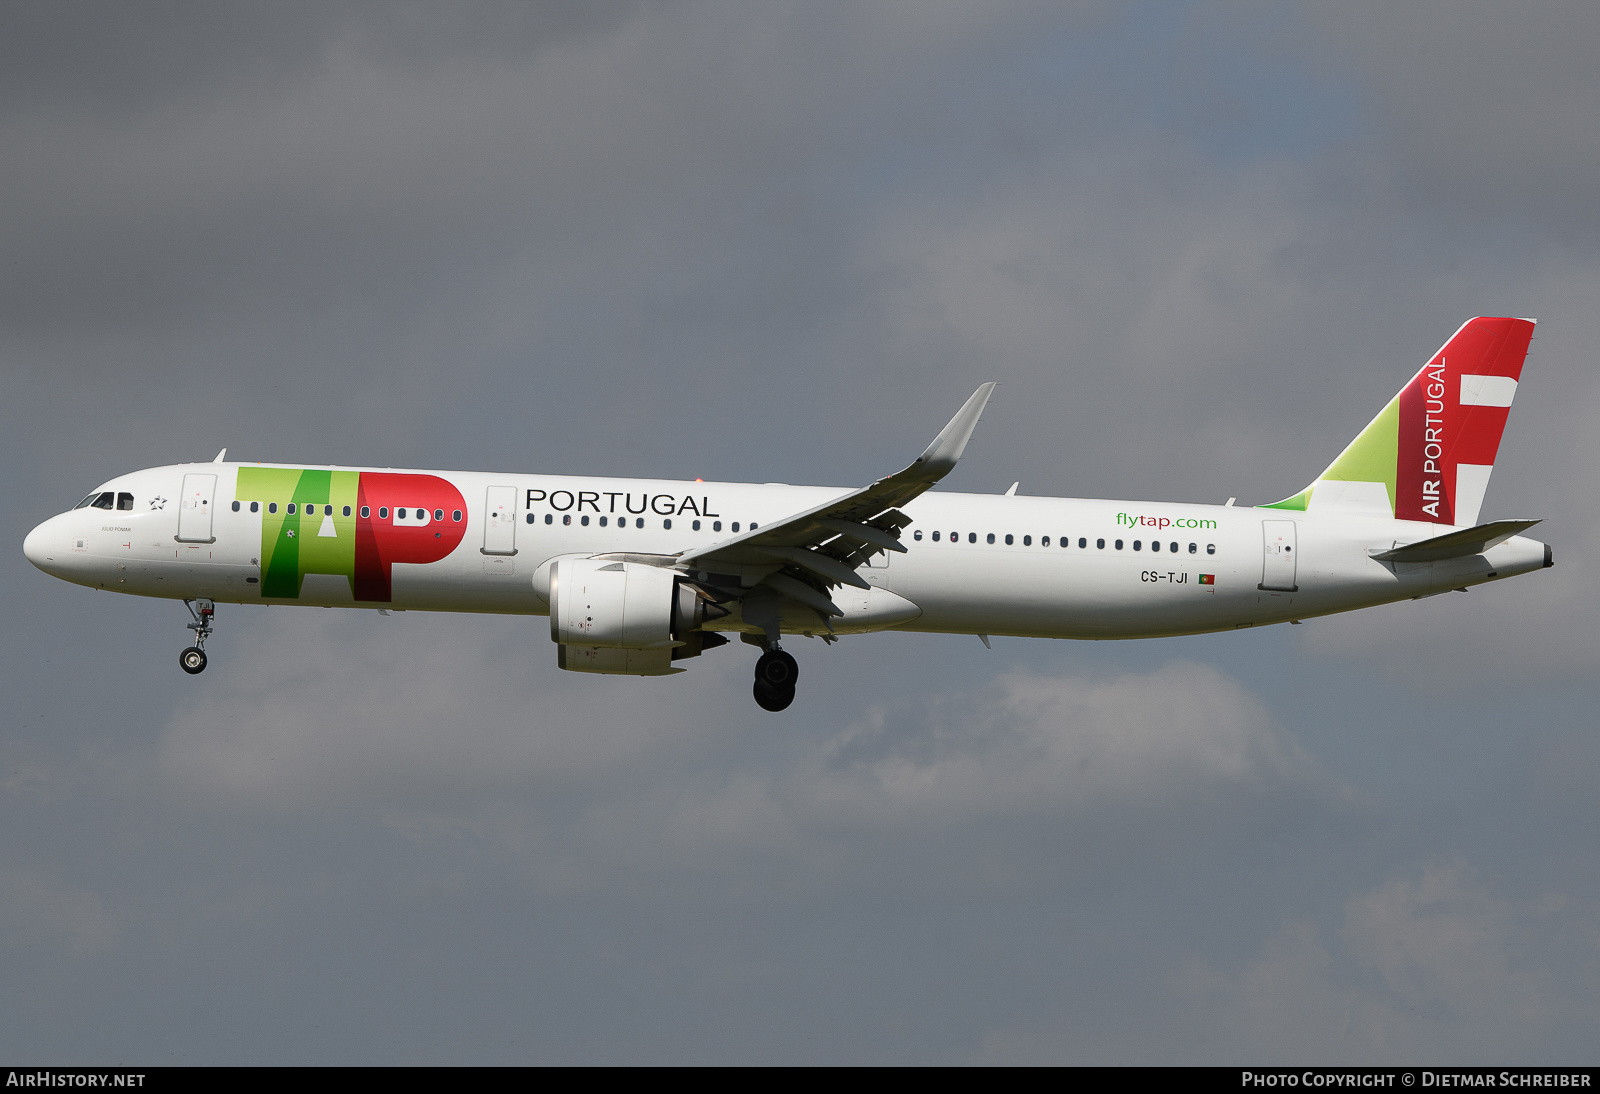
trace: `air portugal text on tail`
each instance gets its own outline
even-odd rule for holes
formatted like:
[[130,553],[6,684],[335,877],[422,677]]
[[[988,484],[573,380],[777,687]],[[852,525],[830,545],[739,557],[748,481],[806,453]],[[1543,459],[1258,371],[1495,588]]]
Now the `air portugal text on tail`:
[[1524,535],[1534,519],[1478,520],[1534,327],[1532,320],[1476,317],[1463,326],[1308,487],[1283,501],[1255,507],[1067,498],[932,490],[959,460],[995,387],[982,384],[916,461],[862,488],[235,463],[182,464],[120,475],[26,536],[25,555],[46,573],[88,587],[184,601],[196,639],[179,657],[185,672],[202,672],[218,602],[547,616],[560,668],[613,675],[668,676],[736,636],[759,649],[752,695],[765,710],[783,710],[794,698],[799,666],[783,642],[799,635],[824,641],[884,630],[1092,639],[1118,639],[1205,633],[1286,622],[1481,585],[1551,565],[1551,548]]

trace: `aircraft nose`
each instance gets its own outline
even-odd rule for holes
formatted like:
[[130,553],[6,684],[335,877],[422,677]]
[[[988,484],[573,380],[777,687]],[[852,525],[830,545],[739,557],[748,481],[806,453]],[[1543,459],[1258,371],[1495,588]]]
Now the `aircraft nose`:
[[24,541],[23,550],[26,558],[37,567],[48,572],[55,553],[54,544],[55,536],[49,520],[29,532]]

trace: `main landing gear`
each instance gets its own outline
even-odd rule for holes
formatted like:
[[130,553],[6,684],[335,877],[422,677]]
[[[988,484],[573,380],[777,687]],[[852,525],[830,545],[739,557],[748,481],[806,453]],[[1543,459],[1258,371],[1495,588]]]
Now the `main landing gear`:
[[785,709],[794,701],[798,669],[797,662],[789,653],[773,645],[759,659],[756,665],[753,692],[755,700],[765,711],[777,712]]
[[206,668],[208,660],[203,648],[207,639],[213,632],[212,620],[215,614],[215,605],[213,601],[203,598],[196,601],[184,601],[194,621],[185,627],[195,632],[195,645],[185,649],[180,654],[180,665],[185,672],[192,675],[199,674]]

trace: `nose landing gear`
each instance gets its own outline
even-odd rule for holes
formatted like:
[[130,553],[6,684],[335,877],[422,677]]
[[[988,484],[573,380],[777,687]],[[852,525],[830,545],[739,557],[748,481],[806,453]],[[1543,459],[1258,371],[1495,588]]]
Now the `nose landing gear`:
[[767,711],[776,712],[786,709],[794,700],[798,671],[798,664],[791,655],[776,646],[771,646],[759,659],[756,665],[753,695],[757,704]]
[[195,645],[185,649],[180,654],[180,665],[185,672],[192,675],[198,674],[206,668],[208,660],[203,648],[207,639],[213,632],[212,620],[215,614],[215,603],[208,599],[201,599],[192,602],[186,599],[184,603],[194,620],[185,627],[195,632]]

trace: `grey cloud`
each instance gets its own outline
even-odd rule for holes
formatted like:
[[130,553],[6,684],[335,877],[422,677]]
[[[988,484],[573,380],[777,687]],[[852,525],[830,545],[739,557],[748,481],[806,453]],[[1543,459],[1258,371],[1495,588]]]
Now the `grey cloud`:
[[636,6],[629,0],[525,4],[483,1],[461,7],[412,2],[374,3],[358,0],[251,2],[188,3],[160,0],[133,5],[94,0],[54,3],[19,0],[0,13],[0,110],[87,115],[116,120],[183,101],[273,94],[317,72],[331,49],[342,46],[421,69],[464,54],[519,61],[565,39],[614,27]]
[[1600,13],[1585,3],[1544,3],[1533,7],[1476,3],[1305,5],[1306,16],[1333,47],[1336,60],[1351,65],[1359,75],[1368,110],[1386,138],[1386,154],[1413,188],[1412,197],[1421,207],[1451,206],[1463,231],[1512,236],[1502,217],[1538,226],[1555,243],[1593,249],[1595,242],[1588,200],[1600,178],[1600,81],[1592,62],[1592,44],[1600,29]]
[[12,946],[39,947],[79,960],[101,953],[115,944],[118,934],[116,921],[99,893],[62,879],[57,872],[23,868],[11,869],[0,867],[0,937],[6,937]]
[[[621,777],[641,763],[704,747],[709,731],[665,679],[647,694],[619,680],[589,680],[556,671],[545,619],[490,620],[479,625],[451,617],[382,619],[367,611],[350,620],[252,619],[261,612],[225,608],[224,623],[247,631],[221,686],[179,710],[162,734],[153,774],[172,790],[205,805],[252,806],[270,811],[338,808],[354,800],[393,802],[412,798],[458,804],[479,794],[539,793]],[[726,686],[728,663],[698,668],[708,687]],[[443,652],[435,672],[417,671]]]
[[1573,1016],[1593,1007],[1594,913],[1555,893],[1508,899],[1485,886],[1463,862],[1434,863],[1349,898],[1337,930],[1329,932],[1312,919],[1298,918],[1274,930],[1234,970],[1193,959],[1170,971],[1159,989],[1162,1002],[1147,1004],[1143,1038],[1089,1016],[1084,1026],[1048,1027],[1040,1023],[989,1033],[981,1057],[991,1062],[1166,1060],[1236,1063],[1242,1056],[1263,1066],[1330,1064],[1381,1066],[1427,1057],[1446,1057],[1481,1066],[1518,1056],[1541,1056],[1564,1034]]
[[[830,768],[838,780],[857,782],[858,806],[917,825],[937,817],[943,824],[993,811],[1025,812],[1121,805],[1151,808],[1190,795],[1206,796],[1217,787],[1309,780],[1308,761],[1282,735],[1255,697],[1208,665],[1173,664],[1152,672],[1102,679],[1002,676],[983,694],[948,698],[891,712],[879,709],[867,724],[843,732],[830,746]],[[842,806],[841,795],[829,793],[829,813]]]

